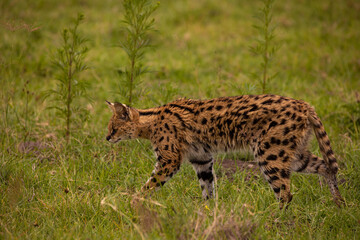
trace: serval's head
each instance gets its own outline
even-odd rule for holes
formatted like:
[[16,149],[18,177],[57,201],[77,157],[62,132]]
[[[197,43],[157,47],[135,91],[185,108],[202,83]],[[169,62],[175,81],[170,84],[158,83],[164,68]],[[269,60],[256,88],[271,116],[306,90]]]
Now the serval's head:
[[113,113],[113,115],[110,120],[108,126],[108,134],[106,138],[110,143],[115,143],[121,140],[126,140],[130,139],[135,138],[134,133],[135,135],[136,128],[139,118],[137,111],[123,104],[117,102],[113,103],[106,101]]

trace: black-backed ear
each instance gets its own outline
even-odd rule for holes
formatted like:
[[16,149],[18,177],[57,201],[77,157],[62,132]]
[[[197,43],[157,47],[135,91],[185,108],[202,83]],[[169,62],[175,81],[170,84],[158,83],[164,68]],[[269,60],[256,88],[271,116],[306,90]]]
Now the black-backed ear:
[[110,101],[105,100],[109,108],[114,112],[115,112],[114,103],[108,102]]
[[132,109],[124,104],[116,102],[112,103],[108,101],[106,101],[107,104],[112,111],[113,113],[116,117],[117,118],[124,120],[133,120],[134,115],[131,111],[135,109]]
[[129,107],[124,104],[115,102],[114,105],[114,113],[117,118],[124,120],[130,120],[130,111]]

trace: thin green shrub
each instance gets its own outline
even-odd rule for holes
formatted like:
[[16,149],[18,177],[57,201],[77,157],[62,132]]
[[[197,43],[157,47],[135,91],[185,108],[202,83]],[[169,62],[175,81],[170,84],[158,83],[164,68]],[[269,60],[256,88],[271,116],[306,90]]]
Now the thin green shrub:
[[150,41],[149,33],[154,30],[153,27],[155,21],[152,15],[159,5],[159,2],[155,4],[150,0],[124,0],[123,5],[125,10],[123,24],[123,29],[126,35],[120,43],[120,47],[127,53],[128,61],[124,71],[119,70],[118,72],[121,78],[120,87],[120,94],[126,104],[131,105],[138,100],[140,96],[144,93],[143,89],[140,87],[141,83],[141,75],[149,71],[147,67],[146,67],[143,59],[147,49],[151,46]]
[[88,50],[85,44],[87,40],[79,33],[78,28],[84,17],[82,14],[78,14],[78,16],[74,22],[72,27],[62,30],[62,46],[57,49],[54,58],[53,64],[56,70],[55,80],[56,78],[56,88],[47,92],[46,96],[51,98],[51,108],[55,109],[58,117],[64,121],[64,130],[67,141],[69,141],[70,136],[73,129],[72,126],[77,120],[80,120],[82,124],[86,120],[87,110],[78,103],[81,98],[88,98],[86,91],[87,89],[87,83],[80,78],[82,72],[86,71],[88,68],[84,59]]
[[258,80],[263,94],[267,91],[267,83],[276,77],[277,73],[271,73],[270,68],[275,54],[278,50],[279,46],[274,43],[275,36],[274,32],[276,27],[273,23],[273,8],[274,0],[262,0],[263,6],[255,16],[258,20],[259,23],[252,26],[258,31],[257,45],[250,47],[250,51],[255,55],[261,57],[261,67],[258,73],[254,73],[254,78]]

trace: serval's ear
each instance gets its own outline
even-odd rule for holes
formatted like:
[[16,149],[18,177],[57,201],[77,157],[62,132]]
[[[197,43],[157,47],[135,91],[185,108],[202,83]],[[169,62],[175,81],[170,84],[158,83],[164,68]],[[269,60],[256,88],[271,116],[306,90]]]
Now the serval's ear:
[[108,102],[110,101],[105,100],[110,109],[114,112],[115,112],[114,103]]
[[114,103],[110,103],[110,105],[109,105],[112,110],[115,117],[122,120],[126,120],[126,121],[130,120],[130,108],[124,104],[116,102]]

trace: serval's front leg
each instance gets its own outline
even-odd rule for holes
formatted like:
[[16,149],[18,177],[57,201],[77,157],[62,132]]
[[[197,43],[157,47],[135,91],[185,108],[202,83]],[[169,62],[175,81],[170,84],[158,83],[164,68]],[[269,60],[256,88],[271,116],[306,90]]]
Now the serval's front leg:
[[143,192],[149,191],[157,188],[165,184],[173,175],[177,173],[180,167],[182,161],[182,157],[179,151],[170,148],[165,146],[158,146],[155,150],[157,157],[157,161],[154,169],[150,177],[142,188]]
[[211,155],[210,156],[206,156],[202,158],[195,159],[191,159],[189,160],[193,167],[198,177],[202,192],[202,198],[206,200],[215,196],[214,187],[214,175],[215,175],[213,167],[213,159]]

